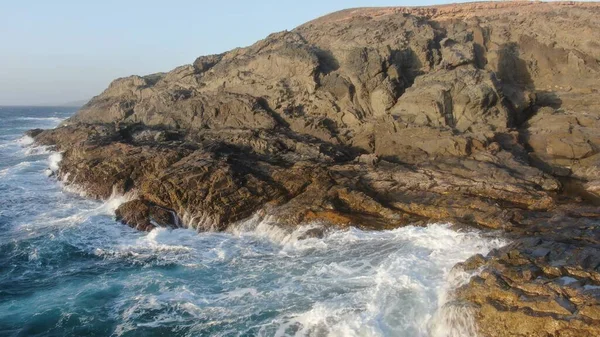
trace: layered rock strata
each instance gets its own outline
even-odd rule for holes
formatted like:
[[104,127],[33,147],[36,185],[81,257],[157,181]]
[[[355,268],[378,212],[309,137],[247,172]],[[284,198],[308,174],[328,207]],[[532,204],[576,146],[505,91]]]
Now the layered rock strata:
[[102,199],[114,193],[135,193],[136,198],[117,209],[117,218],[138,229],[184,225],[201,230],[220,230],[255,213],[277,216],[282,226],[292,226],[312,220],[335,226],[356,226],[368,229],[385,229],[418,222],[443,221],[505,231],[514,241],[509,247],[467,261],[461,268],[483,271],[457,292],[457,300],[470,303],[483,336],[598,336],[600,329],[600,270],[598,206],[600,154],[600,6],[595,3],[567,3],[511,2],[469,4],[416,8],[370,8],[346,10],[314,20],[291,31],[275,33],[249,47],[198,58],[195,62],[164,73],[118,79],[57,129],[32,132],[39,144],[52,145],[64,154],[59,173],[61,178],[84,188],[89,196]]

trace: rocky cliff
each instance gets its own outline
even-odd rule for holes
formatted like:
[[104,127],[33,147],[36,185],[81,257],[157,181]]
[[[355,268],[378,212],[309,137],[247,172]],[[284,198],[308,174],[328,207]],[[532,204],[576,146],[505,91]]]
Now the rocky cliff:
[[106,198],[114,192],[133,192],[137,197],[116,210],[119,220],[145,231],[156,226],[187,226],[203,230],[220,230],[255,213],[278,216],[283,227],[318,220],[331,225],[380,229],[427,221],[450,221],[457,224],[504,230],[514,241],[508,248],[469,260],[460,268],[484,270],[457,293],[457,306],[469,302],[483,336],[600,336],[600,211],[598,207],[600,184],[600,5],[596,3],[502,2],[415,8],[365,8],[340,11],[307,23],[291,31],[275,33],[249,47],[203,57],[170,72],[118,79],[57,129],[32,132],[38,143],[56,146],[64,155],[58,175],[68,182],[82,186],[91,197]]

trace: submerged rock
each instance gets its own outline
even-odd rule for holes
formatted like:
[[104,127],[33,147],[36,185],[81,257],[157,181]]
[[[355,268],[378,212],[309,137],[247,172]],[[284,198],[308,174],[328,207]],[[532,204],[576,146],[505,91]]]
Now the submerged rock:
[[[342,11],[314,20],[291,31],[275,33],[251,46],[200,58],[171,72],[118,79],[57,129],[29,132],[40,144],[53,145],[64,154],[58,175],[97,198],[134,191],[139,199],[123,204],[116,212],[121,221],[142,230],[182,224],[201,230],[220,230],[257,212],[276,216],[283,227],[310,221],[372,229],[392,228],[413,222],[445,221],[507,231],[516,240],[510,247],[468,260],[462,267],[485,271],[458,292],[459,299],[472,303],[482,336],[598,336],[599,267],[597,211],[585,205],[590,195],[598,194],[600,158],[600,98],[600,51],[595,33],[600,31],[598,4],[520,2],[516,3],[482,3],[419,8],[371,8]],[[582,187],[579,193],[566,193],[563,182],[575,181]]]

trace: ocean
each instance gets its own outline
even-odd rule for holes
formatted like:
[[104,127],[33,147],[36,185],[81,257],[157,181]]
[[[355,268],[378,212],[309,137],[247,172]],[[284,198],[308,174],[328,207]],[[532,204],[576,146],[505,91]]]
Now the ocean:
[[137,231],[114,220],[114,210],[125,198],[117,195],[106,201],[89,200],[81,196],[76,186],[66,186],[48,173],[55,168],[61,156],[44,147],[37,147],[22,133],[31,128],[53,128],[76,111],[72,108],[0,107],[0,336],[467,336],[476,334],[467,308],[449,306],[452,290],[467,281],[469,276],[451,268],[457,263],[505,244],[502,239],[477,231],[455,230],[448,224],[431,224],[425,227],[411,226],[385,231],[331,230],[322,238],[300,239],[303,233],[320,224],[306,224],[291,232],[280,229],[274,219],[249,218],[221,233],[198,233],[193,230],[158,228],[149,233]]

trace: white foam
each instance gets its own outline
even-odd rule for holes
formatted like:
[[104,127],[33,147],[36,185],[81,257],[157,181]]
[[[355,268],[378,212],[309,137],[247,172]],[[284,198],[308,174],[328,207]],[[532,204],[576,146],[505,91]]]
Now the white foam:
[[110,197],[106,200],[98,210],[100,212],[107,215],[114,215],[116,209],[121,205],[126,202],[133,200],[137,198],[137,193],[135,190],[124,194],[117,192],[116,188],[113,187],[113,190]]
[[63,158],[62,153],[56,152],[54,152],[49,156],[48,161],[50,170],[52,170],[54,172],[58,172],[60,163],[61,162]]
[[[125,238],[97,253],[106,258],[131,259],[156,263],[174,263],[202,270],[217,262],[222,273],[236,272],[224,283],[237,286],[216,296],[199,293],[187,293],[187,298],[180,298],[175,309],[169,309],[163,298],[153,296],[151,301],[145,296],[129,308],[138,314],[151,305],[159,306],[165,316],[157,320],[142,324],[169,324],[181,319],[186,307],[197,308],[202,302],[203,321],[207,316],[217,324],[230,320],[234,322],[239,317],[298,296],[313,303],[307,310],[284,312],[260,327],[259,336],[407,336],[454,337],[476,336],[476,331],[471,308],[453,303],[452,291],[469,280],[471,275],[451,267],[477,253],[483,253],[506,244],[503,240],[483,237],[477,232],[459,232],[452,230],[448,224],[433,224],[426,227],[410,226],[389,231],[366,232],[355,229],[329,231],[321,238],[303,238],[308,231],[317,228],[319,224],[311,224],[287,231],[276,225],[275,219],[256,216],[231,227],[228,234],[218,233],[197,233],[193,230],[158,228],[135,239]],[[278,275],[275,284],[266,291],[246,284],[245,279],[259,278],[272,273]],[[208,323],[197,323],[193,331],[204,331]],[[217,309],[228,308],[227,312],[213,311]]]
[[33,248],[30,252],[28,256],[29,261],[34,261],[38,259],[39,257],[37,248]]
[[20,145],[24,147],[33,144],[35,140],[31,137],[27,135],[25,135],[15,141]]
[[434,315],[430,320],[428,329],[430,337],[476,337],[478,334],[473,312],[472,308],[462,303],[445,303]]
[[46,154],[51,153],[51,147],[42,145],[35,145],[35,139],[27,135],[23,135],[23,136],[12,142],[11,143],[3,144],[3,147],[8,147],[12,144],[16,144],[21,147],[21,152],[26,156],[30,156]]
[[[476,330],[469,311],[465,308],[449,307],[444,306],[451,298],[451,291],[468,280],[471,275],[449,272],[454,265],[477,253],[484,253],[505,243],[500,240],[485,240],[476,233],[454,232],[448,225],[436,224],[425,228],[411,226],[390,231],[373,233],[353,230],[335,232],[320,241],[328,247],[338,247],[347,254],[347,258],[354,259],[362,255],[360,249],[366,242],[369,247],[362,258],[367,260],[351,264],[343,260],[326,268],[319,268],[315,276],[325,279],[334,278],[342,285],[346,283],[360,285],[364,290],[353,295],[350,299],[317,302],[310,310],[281,318],[275,336],[284,336],[290,331],[295,331],[294,336],[314,335],[333,336],[473,336]],[[355,249],[342,248],[347,244],[356,245]],[[393,246],[415,246],[404,250]],[[378,262],[378,266],[373,269],[372,264]]]
[[0,170],[0,177],[4,177],[10,174],[14,174],[14,173],[30,167],[32,166],[32,162],[21,162],[13,166]]
[[53,152],[49,146],[30,146],[26,148],[25,147],[24,154],[27,156],[33,156],[37,155],[50,154]]
[[[198,233],[194,230],[157,228],[148,233],[140,232],[112,221],[114,210],[123,203],[136,197],[132,194],[124,196],[114,193],[105,203],[68,199],[73,205],[59,205],[74,211],[56,213],[51,210],[19,229],[38,233],[46,226],[60,229],[52,240],[63,240],[78,251],[94,255],[94,259],[116,266],[134,264],[141,267],[119,283],[123,288],[113,310],[118,324],[115,334],[119,335],[138,328],[166,327],[186,331],[191,335],[206,335],[217,326],[243,326],[249,323],[257,325],[246,335],[279,336],[417,336],[441,337],[474,336],[475,330],[470,308],[452,304],[452,291],[468,280],[471,275],[451,269],[454,265],[478,253],[483,254],[506,243],[501,240],[482,236],[479,232],[456,232],[447,224],[433,224],[426,227],[409,226],[388,231],[328,230],[317,222],[289,229],[278,226],[276,218],[255,216],[230,227],[227,233]],[[30,261],[44,261],[46,252],[37,250],[28,253]],[[268,319],[257,323],[251,320],[267,312]],[[322,237],[309,237],[313,231],[321,231]],[[70,177],[63,177],[66,187],[76,187],[68,182]],[[177,267],[154,270],[155,265]],[[122,274],[127,276],[130,270],[125,268]],[[175,270],[171,275],[164,270]]]
[[[486,237],[477,232],[456,232],[446,224],[433,224],[426,227],[410,226],[387,231],[329,230],[317,222],[289,229],[278,226],[276,218],[255,216],[230,227],[227,233],[198,233],[194,230],[157,228],[146,234],[115,222],[113,218],[115,208],[136,196],[114,194],[104,203],[85,200],[55,191],[35,189],[26,193],[40,193],[53,202],[35,204],[45,209],[11,227],[11,239],[21,233],[26,240],[34,236],[43,236],[36,246],[18,245],[26,248],[23,255],[32,263],[45,263],[50,257],[74,251],[78,259],[88,253],[91,258],[86,268],[96,263],[109,272],[86,283],[96,287],[100,281],[115,287],[112,317],[117,323],[116,335],[142,328],[166,328],[190,335],[209,335],[224,326],[232,331],[245,325],[254,328],[245,335],[282,336],[417,336],[442,337],[473,336],[475,332],[471,309],[453,302],[452,290],[468,281],[471,275],[451,268],[457,263],[505,244],[502,240]],[[30,155],[45,153],[43,148],[20,150],[18,144],[29,147],[34,141],[29,137],[23,137],[17,143],[10,141],[16,151]],[[53,173],[58,171],[62,157],[61,153],[51,153],[47,163]],[[67,294],[58,305],[77,305],[70,296],[77,284],[71,281],[66,287]],[[22,163],[0,171],[0,176],[19,172],[31,162]],[[181,218],[199,226],[206,223],[206,217],[189,215]],[[65,189],[83,194],[68,176],[62,177]],[[65,244],[65,252],[56,251],[57,241]],[[59,264],[48,264],[60,272],[65,272]],[[585,289],[596,291],[598,286],[586,284]],[[311,237],[311,232],[322,232],[322,237]],[[33,163],[42,170],[43,160]],[[77,270],[73,269],[66,273],[73,276]],[[67,268],[78,268],[76,263]]]
[[18,117],[20,118],[16,118],[16,120],[30,121],[34,121],[51,122],[55,124],[57,124],[61,122],[65,118],[53,117]]
[[[177,288],[175,291],[167,289],[161,289],[160,294],[156,295],[145,295],[136,297],[133,303],[121,302],[117,304],[116,311],[123,311],[119,318],[122,323],[117,326],[115,333],[119,336],[131,331],[144,327],[153,328],[158,328],[165,325],[180,324],[184,326],[188,323],[190,318],[197,321],[205,318],[205,314],[201,307],[203,303],[197,303],[197,295],[183,286]],[[148,311],[159,312],[159,314],[155,315],[149,320],[145,316]]]
[[171,263],[180,261],[178,254],[184,254],[193,250],[188,244],[191,237],[197,235],[193,231],[184,229],[172,230],[164,228],[157,228],[145,235],[137,237],[127,237],[119,238],[114,242],[110,242],[108,246],[104,247],[99,247],[94,250],[94,254],[108,258],[123,258],[144,261],[150,258],[157,258],[161,260],[161,263]]
[[269,216],[262,216],[255,214],[254,216],[231,226],[226,231],[240,237],[246,236],[263,239],[282,246],[283,250],[296,249],[304,249],[321,247],[325,247],[323,240],[307,237],[307,233],[313,230],[324,229],[322,225],[318,223],[312,223],[297,227],[291,230],[278,225],[275,217]]

